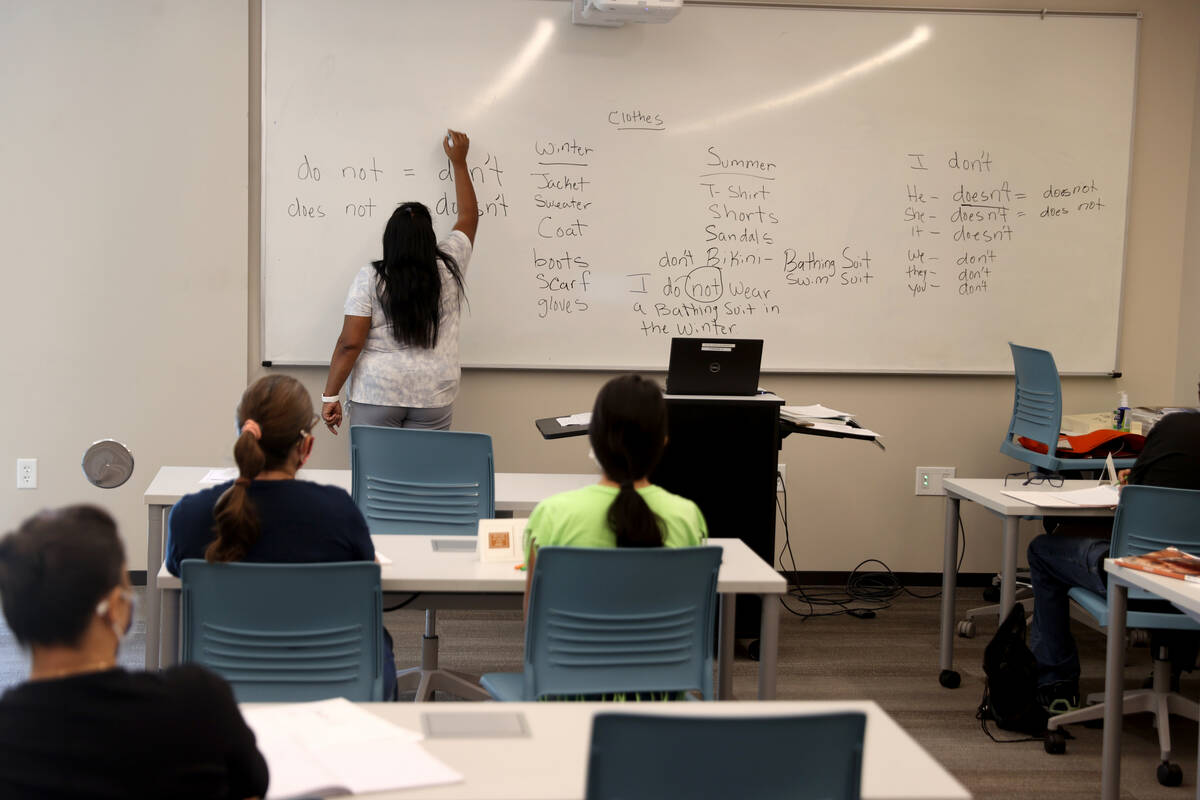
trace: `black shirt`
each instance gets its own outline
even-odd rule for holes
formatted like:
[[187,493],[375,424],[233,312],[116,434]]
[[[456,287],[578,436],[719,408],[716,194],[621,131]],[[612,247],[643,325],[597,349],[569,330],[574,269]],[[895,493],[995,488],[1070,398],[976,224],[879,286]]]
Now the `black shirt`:
[[0,796],[8,800],[56,800],[60,798],[167,798],[187,800],[263,797],[268,786],[267,765],[256,747],[254,735],[243,721],[227,683],[199,666],[185,665],[157,673],[133,672],[117,669],[20,684],[0,695]]
[[[248,486],[249,496],[259,515],[261,534],[243,560],[261,563],[309,563],[374,560],[375,552],[365,520],[348,493],[341,488],[300,480],[255,480]],[[203,559],[205,551],[214,537],[213,508],[221,494],[231,486],[230,482],[185,496],[174,505],[169,518],[165,563],[170,573],[178,575],[181,561],[188,558]]]
[[1128,483],[1199,490],[1200,486],[1200,412],[1190,411],[1179,411],[1167,415],[1154,425],[1147,437],[1143,448],[1130,472]]

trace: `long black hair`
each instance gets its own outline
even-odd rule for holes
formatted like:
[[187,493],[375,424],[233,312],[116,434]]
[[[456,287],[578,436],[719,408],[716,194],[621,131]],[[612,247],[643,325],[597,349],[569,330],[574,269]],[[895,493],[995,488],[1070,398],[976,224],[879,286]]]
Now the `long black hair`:
[[619,491],[607,514],[607,522],[616,535],[618,547],[660,547],[663,543],[663,532],[660,521],[633,486],[635,482],[648,476],[661,458],[667,435],[666,405],[660,389],[655,383],[638,375],[630,374],[611,379],[602,388],[596,397],[589,432],[592,449],[606,476],[620,485]]
[[395,339],[399,344],[426,349],[434,348],[438,341],[441,314],[442,282],[437,263],[438,259],[443,262],[454,279],[460,296],[464,293],[462,273],[455,259],[438,247],[429,210],[420,202],[403,203],[394,211],[387,224],[383,236],[383,260],[372,263],[382,281],[381,303]]

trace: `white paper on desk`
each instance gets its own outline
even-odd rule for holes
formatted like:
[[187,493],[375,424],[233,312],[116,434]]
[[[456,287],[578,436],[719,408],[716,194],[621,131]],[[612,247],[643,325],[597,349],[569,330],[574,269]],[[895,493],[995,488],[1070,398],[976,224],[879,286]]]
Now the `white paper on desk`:
[[223,468],[211,469],[198,481],[203,484],[217,484],[235,480],[239,475],[239,470],[236,466],[231,468]]
[[267,800],[279,800],[316,795],[362,793],[457,782],[461,776],[428,753],[420,744],[421,734],[397,726],[340,698],[327,701],[243,709],[243,716],[255,733],[258,746],[267,761],[271,777]]
[[1119,490],[1109,484],[1081,489],[1054,492],[1022,490],[1004,491],[1003,494],[1013,498],[1039,507],[1054,508],[1069,508],[1073,507],[1104,508],[1115,507],[1119,501]]
[[836,423],[828,423],[816,422],[808,427],[813,430],[821,430],[835,432],[844,436],[862,438],[875,439],[879,436],[876,432],[863,428],[858,428]]
[[375,552],[376,559],[380,565],[389,565],[393,563],[393,562],[389,557],[382,553],[377,550]]
[[828,408],[820,404],[812,404],[814,405],[786,406],[781,407],[781,414],[790,417],[800,417],[816,419],[851,419],[854,415],[847,412],[843,412]]
[[561,426],[584,425],[590,425],[592,412],[580,412],[568,416],[556,418],[556,422]]

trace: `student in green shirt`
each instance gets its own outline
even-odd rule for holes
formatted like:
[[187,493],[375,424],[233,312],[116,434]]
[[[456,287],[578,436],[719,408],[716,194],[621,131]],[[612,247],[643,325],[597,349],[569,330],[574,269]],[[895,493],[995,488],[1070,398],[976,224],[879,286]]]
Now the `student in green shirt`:
[[651,484],[648,478],[660,459],[667,440],[666,404],[658,385],[637,375],[622,375],[607,382],[598,393],[594,406],[589,431],[590,444],[604,475],[598,484],[548,497],[534,509],[525,530],[526,580],[526,605],[538,547],[549,546],[603,547],[684,547],[704,544],[707,539],[706,523],[696,503]]

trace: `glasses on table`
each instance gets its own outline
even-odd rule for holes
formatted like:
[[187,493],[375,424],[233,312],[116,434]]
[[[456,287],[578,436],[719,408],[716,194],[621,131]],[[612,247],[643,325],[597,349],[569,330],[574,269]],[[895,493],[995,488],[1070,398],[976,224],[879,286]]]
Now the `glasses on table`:
[[1060,475],[1049,475],[1044,473],[1033,471],[1020,471],[1005,475],[1004,484],[1006,487],[1009,479],[1023,479],[1021,485],[1025,486],[1046,484],[1054,488],[1061,488],[1064,484],[1064,477]]

